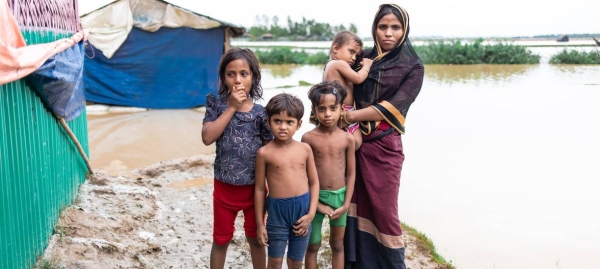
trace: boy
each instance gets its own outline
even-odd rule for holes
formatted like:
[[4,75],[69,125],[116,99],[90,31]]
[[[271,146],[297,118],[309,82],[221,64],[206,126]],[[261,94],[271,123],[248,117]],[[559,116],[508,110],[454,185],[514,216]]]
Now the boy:
[[317,208],[317,212],[312,223],[312,229],[305,261],[306,269],[317,269],[317,256],[321,243],[321,227],[325,214],[330,218],[330,244],[332,251],[332,269],[340,269],[344,267],[344,238],[347,212],[350,206],[350,201],[353,194],[355,178],[355,142],[352,135],[338,127],[337,123],[343,112],[343,101],[346,97],[346,89],[336,81],[331,82],[322,82],[314,86],[309,90],[308,95],[312,105],[312,110],[319,122],[318,126],[303,135],[302,142],[308,143],[313,150],[316,165],[320,184],[319,202]]
[[[304,109],[302,102],[296,97],[283,93],[272,97],[266,106],[267,118],[268,123],[274,136],[274,140],[258,150],[256,158],[255,175],[255,210],[257,225],[257,236],[261,244],[268,247],[268,268],[281,268],[284,252],[288,242],[287,264],[289,269],[301,269],[308,242],[308,236],[310,232],[310,224],[314,218],[318,201],[319,185],[316,168],[311,147],[307,144],[296,141],[291,137],[301,126]],[[265,210],[268,215],[266,229],[263,222]],[[265,190],[268,183],[268,196],[265,203]]]

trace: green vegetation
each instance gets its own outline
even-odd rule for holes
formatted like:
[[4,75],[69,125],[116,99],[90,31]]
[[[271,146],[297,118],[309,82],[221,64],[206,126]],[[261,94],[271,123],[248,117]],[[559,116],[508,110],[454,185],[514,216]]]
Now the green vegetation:
[[56,261],[51,260],[44,258],[40,258],[36,263],[34,269],[57,269],[60,267],[56,265],[59,263]]
[[417,247],[418,252],[426,255],[431,257],[438,265],[439,263],[438,269],[456,269],[451,263],[447,261],[437,252],[435,247],[432,241],[424,234],[420,232],[414,228],[402,222],[403,231],[416,238],[416,242],[415,243]]
[[299,81],[299,86],[311,86],[314,84],[303,80],[302,80]]
[[308,20],[303,17],[301,22],[294,22],[288,15],[287,22],[287,26],[280,25],[278,15],[270,18],[266,15],[258,16],[258,14],[255,18],[256,25],[252,27],[248,30],[248,36],[256,40],[260,39],[265,34],[269,34],[273,35],[273,40],[288,40],[292,41],[299,40],[331,40],[336,33],[341,30],[349,30],[356,33],[358,28],[353,24],[350,24],[348,28],[343,25],[333,26],[327,23],[320,23],[313,20]]
[[[523,46],[507,44],[483,45],[483,39],[478,39],[471,43],[464,44],[460,41],[434,41],[421,46],[414,46],[415,50],[418,54],[424,64],[539,64],[540,56],[533,53]],[[280,46],[276,46],[269,48],[255,48],[253,49],[260,62],[264,64],[317,64],[322,65],[326,63],[329,58],[328,54],[324,52],[309,53],[302,49],[294,49],[290,47]]]
[[297,51],[293,50],[289,47],[274,47],[271,49],[266,51],[264,50],[254,50],[255,53],[260,62],[264,64],[325,64],[329,58],[328,54],[322,52],[314,53],[308,53],[303,50]]
[[598,50],[593,51],[589,52],[582,52],[575,50],[570,50],[564,49],[563,51],[557,54],[552,56],[550,60],[550,64],[600,64],[600,51]]
[[414,46],[415,50],[424,64],[539,64],[540,56],[532,53],[526,47],[517,45],[506,44],[502,43],[493,45],[482,45],[484,40],[480,38],[471,43],[467,43],[463,44],[461,41],[457,40],[449,42],[441,41],[434,41],[422,46]]
[[289,88],[301,86],[313,86],[314,84],[315,83],[310,83],[306,81],[302,80],[301,79],[297,85],[286,85],[275,87],[278,88]]

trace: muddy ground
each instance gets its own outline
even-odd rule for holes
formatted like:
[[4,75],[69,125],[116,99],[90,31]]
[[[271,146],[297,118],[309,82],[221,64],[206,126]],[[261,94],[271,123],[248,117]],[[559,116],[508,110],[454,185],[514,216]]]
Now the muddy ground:
[[[194,157],[167,161],[129,172],[114,176],[105,171],[98,171],[81,186],[76,203],[63,211],[55,228],[55,233],[41,260],[52,268],[78,269],[91,268],[209,268],[209,257],[212,239],[212,193],[213,165],[214,155],[200,155]],[[243,219],[241,213],[236,221],[236,231],[229,247],[225,268],[251,268],[249,250],[242,227]],[[405,234],[407,267],[414,269],[420,268],[427,269],[439,267],[431,259],[424,249],[416,247],[415,238]],[[319,260],[322,268],[330,268],[330,251],[325,239]]]

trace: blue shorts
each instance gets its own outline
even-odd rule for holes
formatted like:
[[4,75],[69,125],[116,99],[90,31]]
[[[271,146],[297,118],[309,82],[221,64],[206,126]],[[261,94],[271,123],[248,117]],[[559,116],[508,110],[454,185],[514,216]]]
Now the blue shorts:
[[268,197],[266,206],[268,214],[266,228],[268,236],[268,256],[272,258],[278,258],[283,257],[286,246],[289,242],[287,257],[293,260],[300,261],[304,259],[305,254],[308,244],[309,236],[311,231],[310,227],[306,236],[301,237],[294,235],[293,227],[300,218],[308,213],[310,202],[310,193],[308,193],[299,196],[287,198],[274,198]]

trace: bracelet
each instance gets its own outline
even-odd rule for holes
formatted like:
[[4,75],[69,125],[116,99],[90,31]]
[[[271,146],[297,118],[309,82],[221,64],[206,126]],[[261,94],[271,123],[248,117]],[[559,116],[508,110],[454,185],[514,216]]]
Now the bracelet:
[[348,125],[349,125],[353,124],[351,123],[347,120],[347,112],[344,112],[342,116],[343,121]]
[[365,69],[362,69],[360,70],[365,70],[367,73],[368,75],[369,71],[370,70]]

